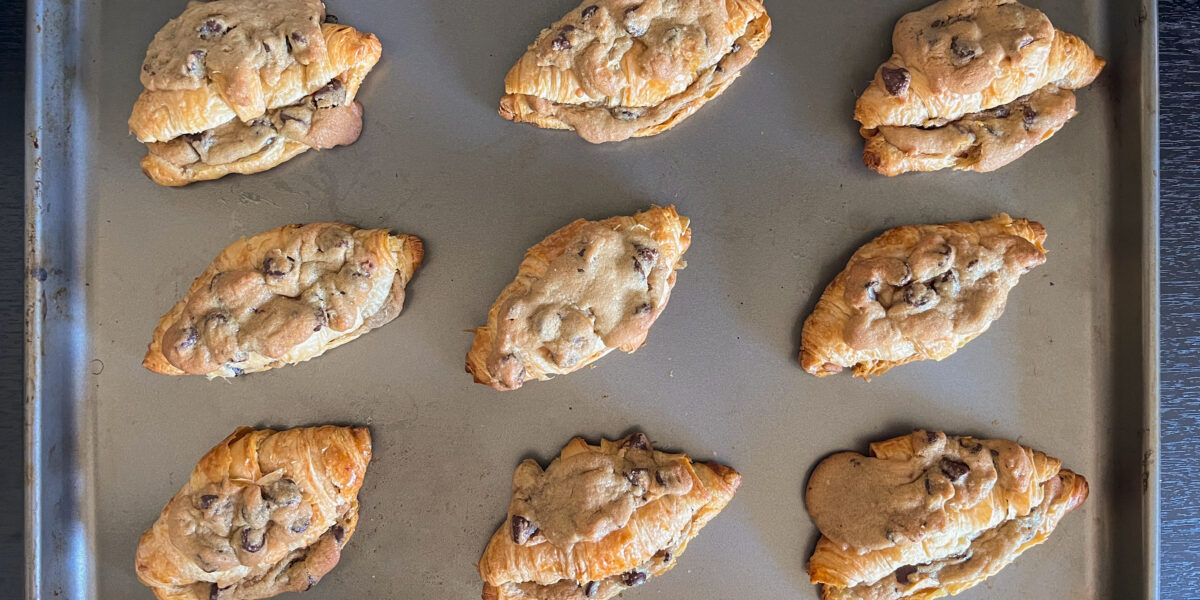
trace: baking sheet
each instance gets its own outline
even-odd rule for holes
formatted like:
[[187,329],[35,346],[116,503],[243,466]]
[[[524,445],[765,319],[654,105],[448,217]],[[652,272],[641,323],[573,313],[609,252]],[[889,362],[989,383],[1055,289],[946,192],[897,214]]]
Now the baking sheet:
[[[570,0],[427,1],[329,0],[328,12],[381,38],[385,54],[359,94],[367,120],[362,138],[351,147],[306,154],[268,173],[165,190],[144,179],[136,165],[145,149],[127,134],[126,118],[139,89],[138,68],[150,38],[184,3],[117,0],[98,3],[32,1],[30,10],[27,469],[29,598],[152,598],[132,569],[136,542],[205,451],[239,425],[284,427],[333,422],[371,425],[376,453],[362,491],[362,521],[339,566],[304,597],[475,598],[481,587],[473,565],[506,511],[512,469],[526,456],[548,461],[571,436],[612,438],[641,429],[662,447],[728,463],[743,473],[745,485],[728,508],[692,543],[676,569],[626,598],[817,598],[803,568],[818,534],[803,510],[802,491],[809,470],[822,456],[921,427],[1015,439],[1058,457],[1092,482],[1092,496],[1041,546],[962,598],[1153,598],[1157,596],[1156,92],[1153,3],[1033,1],[1059,27],[1082,36],[1111,62],[1097,82],[1079,94],[1079,116],[1045,145],[997,173],[879,176],[862,167],[852,102],[889,51],[894,21],[927,0],[768,1],[775,35],[729,91],[667,134],[595,147],[570,134],[508,123],[494,113],[504,74],[539,30],[576,5]],[[414,233],[426,240],[427,260],[410,285],[405,310],[394,323],[309,363],[225,382],[157,376],[139,365],[154,324],[217,253],[232,240],[287,223],[326,220]],[[1040,220],[1049,229],[1049,259],[1012,291],[1006,313],[985,335],[943,362],[909,364],[868,383],[845,376],[817,380],[796,365],[800,327],[824,286],[858,246],[891,225],[983,218],[999,211]],[[461,368],[471,335],[531,244],[572,219],[629,214],[652,203],[674,204],[693,221],[694,241],[671,301],[640,352],[612,355],[582,372],[503,394],[475,384]]]

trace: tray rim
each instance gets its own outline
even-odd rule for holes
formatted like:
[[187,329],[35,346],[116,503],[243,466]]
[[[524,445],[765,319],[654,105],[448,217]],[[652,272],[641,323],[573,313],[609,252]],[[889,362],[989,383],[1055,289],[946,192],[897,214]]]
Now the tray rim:
[[[84,281],[88,259],[79,242],[86,239],[87,207],[73,205],[83,179],[81,165],[73,158],[71,138],[86,131],[86,112],[69,110],[83,100],[74,66],[83,62],[91,35],[75,35],[92,7],[85,3],[27,0],[25,108],[25,391],[24,395],[25,597],[96,598],[95,545],[93,414],[83,383],[87,368],[81,352],[88,334],[73,329],[72,322],[87,322],[87,291],[72,282]],[[1159,229],[1158,14],[1156,1],[1140,0],[1140,53],[1141,231],[1142,419],[1142,540],[1143,584],[1140,597],[1149,600],[1159,599],[1160,502],[1159,321]],[[41,133],[62,122],[61,115],[67,115],[66,136],[44,137]],[[47,296],[57,284],[56,311],[50,312]],[[75,73],[76,80],[66,80],[65,73]]]

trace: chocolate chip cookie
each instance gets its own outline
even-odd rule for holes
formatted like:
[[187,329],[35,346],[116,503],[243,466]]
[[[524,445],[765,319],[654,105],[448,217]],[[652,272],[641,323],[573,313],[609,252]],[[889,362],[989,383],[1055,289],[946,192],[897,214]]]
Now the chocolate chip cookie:
[[340,223],[317,223],[305,225],[289,225],[243,239],[227,247],[192,284],[188,292],[158,323],[142,365],[154,372],[171,375],[198,374],[214,377],[231,377],[309,360],[391,321],[402,311],[406,286],[425,255],[421,239],[410,235],[390,235],[387,230],[364,230]]
[[879,69],[855,106],[855,118],[866,141],[864,164],[883,175],[950,168],[983,172],[1003,167],[1051,136],[1075,114],[1075,99],[1070,90],[1087,86],[1106,64],[1079,38],[1054,27],[1044,13],[1011,0],[944,0],[900,18],[893,34],[894,54]]
[[136,555],[137,576],[161,600],[252,600],[311,588],[340,561],[341,552],[357,527],[359,503],[357,496],[371,456],[371,435],[366,428],[325,426],[280,431],[239,428],[202,458],[181,490],[170,500],[152,527],[141,536]]
[[731,468],[715,463],[693,462],[686,454],[670,454],[654,450],[645,434],[636,433],[617,441],[602,440],[597,447],[580,438],[573,439],[545,470],[534,460],[522,461],[513,476],[513,494],[505,522],[491,538],[478,565],[484,584],[482,597],[486,600],[605,600],[657,577],[674,567],[690,540],[729,503],[741,483],[741,476]]
[[222,177],[230,173],[252,173],[269,169],[311,148],[321,149],[353,143],[362,131],[362,106],[354,100],[362,80],[380,58],[381,49],[376,37],[345,26],[325,22],[325,6],[318,0],[217,0],[210,2],[191,2],[183,13],[160,30],[148,48],[140,77],[145,88],[136,102],[128,125],[139,141],[147,145],[148,154],[142,161],[142,170],[157,184],[175,186]]
[[810,476],[805,499],[809,514],[822,534],[808,566],[811,582],[821,584],[824,600],[871,600],[930,599],[962,592],[997,574],[1027,549],[1044,541],[1066,513],[1081,505],[1090,492],[1085,478],[1061,467],[1061,462],[1041,452],[1006,440],[952,436],[936,431],[919,430],[905,436],[871,444],[869,456],[847,451],[823,459]]
[[649,330],[667,304],[691,240],[690,220],[679,215],[673,207],[655,207],[632,216],[620,216],[598,221],[575,220],[528,250],[515,280],[504,289],[490,309],[486,326],[474,330],[476,336],[466,361],[466,370],[475,376],[475,381],[500,390],[516,390],[526,381],[577,371],[617,348],[632,353],[644,343]]
[[755,56],[770,35],[771,23],[760,0],[645,0],[587,0],[549,28],[545,28],[505,78],[505,95],[501,98],[499,112],[506,119],[554,129],[573,129],[588,142],[599,143],[652,135],[667,130],[724,91]]
[[850,367],[855,375],[868,379],[899,365],[918,360],[941,360],[986,331],[1003,312],[1009,291],[1017,284],[1020,276],[1045,261],[1045,230],[1042,224],[1001,214],[983,221],[897,227],[887,231],[856,251],[843,271],[828,285],[802,329],[799,362],[811,374],[824,377]]

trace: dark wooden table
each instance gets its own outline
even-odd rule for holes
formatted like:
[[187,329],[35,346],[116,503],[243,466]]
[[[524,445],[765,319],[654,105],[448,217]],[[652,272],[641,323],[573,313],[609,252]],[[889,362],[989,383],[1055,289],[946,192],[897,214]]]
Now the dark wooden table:
[[[1200,134],[1200,37],[1200,1],[1160,1],[1159,6],[1161,162],[1161,284],[1162,451],[1160,461],[1162,477],[1162,533],[1161,562],[1162,598],[1185,600],[1200,598],[1200,462],[1200,454],[1192,446],[1200,446]],[[0,599],[21,598],[23,586],[22,434],[23,362],[23,120],[11,116],[0,120],[0,457],[0,595]],[[23,104],[24,56],[24,2],[0,0],[0,104],[14,114]]]

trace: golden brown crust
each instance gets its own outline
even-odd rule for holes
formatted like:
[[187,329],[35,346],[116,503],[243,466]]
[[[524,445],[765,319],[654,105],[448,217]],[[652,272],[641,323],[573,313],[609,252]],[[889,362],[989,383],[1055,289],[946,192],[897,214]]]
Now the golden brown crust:
[[[377,37],[343,25],[327,24],[322,26],[328,56],[308,64],[294,63],[283,71],[274,83],[261,85],[261,111],[234,105],[227,101],[215,81],[197,89],[143,91],[136,102],[129,123],[131,131],[144,143],[167,142],[186,134],[196,134],[212,130],[235,119],[251,121],[278,109],[295,104],[336,80],[345,88],[345,104],[356,105],[354,98],[365,76],[379,60],[381,48]],[[179,165],[150,152],[142,161],[143,172],[159,185],[179,186],[198,181],[215,179],[231,173],[249,174],[264,171],[287,161],[312,147],[301,140],[279,135],[280,140],[248,156],[218,165],[201,162]]]
[[386,323],[399,314],[403,304],[405,287],[425,255],[421,239],[410,235],[390,235],[387,230],[362,230],[340,223],[318,223],[306,225],[287,225],[235,242],[225,249],[191,286],[184,298],[159,320],[142,365],[151,371],[169,375],[197,374],[226,377],[264,370],[308,360]]
[[183,488],[170,500],[153,526],[142,535],[137,551],[136,567],[139,579],[162,600],[237,600],[269,597],[285,591],[300,591],[312,586],[337,563],[343,546],[353,534],[359,516],[357,495],[371,457],[371,438],[367,428],[326,426],[277,431],[240,428],[203,456]]
[[[740,485],[740,474],[728,467],[714,463],[692,463],[686,455],[655,452],[644,434],[637,433],[618,441],[602,440],[600,446],[591,446],[581,439],[572,440],[544,472],[532,460],[522,464],[514,475],[514,498],[505,522],[491,539],[479,563],[484,600],[604,600],[670,570],[698,531],[727,505]],[[536,505],[539,492],[552,507],[568,508],[581,500],[600,515],[623,515],[602,529],[576,530],[568,543],[555,544],[540,533],[541,513],[529,513],[530,522],[514,511]],[[637,506],[631,513],[611,512],[613,505],[633,500]],[[605,491],[614,494],[598,504],[589,501]],[[595,521],[579,514],[581,524]],[[643,491],[651,497],[644,501],[637,498]]]
[[654,207],[633,216],[620,216],[594,222],[579,219],[560,229],[527,251],[515,280],[504,289],[490,309],[486,325],[474,330],[476,337],[466,359],[466,369],[478,382],[500,390],[516,389],[529,379],[544,380],[585,367],[616,348],[631,353],[643,345],[649,330],[666,305],[692,237],[688,219],[679,215],[672,207]]
[[596,143],[653,135],[667,130],[721,93],[756,55],[771,33],[771,22],[759,0],[685,0],[669,3],[653,1],[633,5],[621,0],[588,0],[543,32],[506,76],[499,112],[506,119],[554,129],[573,129],[588,141]]
[[949,436],[940,432],[919,430],[909,435],[873,444],[870,457],[848,452],[827,457],[811,474],[806,495],[808,509],[823,534],[809,563],[810,578],[821,585],[825,600],[897,600],[903,598],[935,598],[969,589],[1009,564],[1026,549],[1045,540],[1063,516],[1086,499],[1089,487],[1083,477],[1061,468],[1061,462],[1036,450],[1008,441]]
[[820,377],[851,368],[856,376],[868,379],[907,362],[926,359],[941,360],[982,333],[1002,314],[1007,295],[1022,273],[1045,261],[1045,230],[1042,224],[1001,214],[984,221],[898,227],[887,231],[855,252],[844,270],[828,285],[803,327],[799,360],[805,370]]

